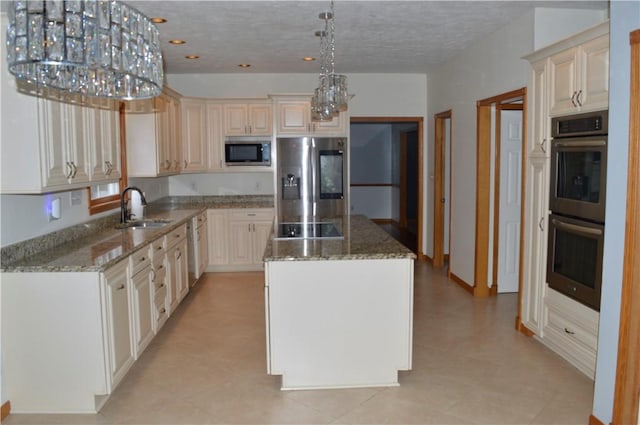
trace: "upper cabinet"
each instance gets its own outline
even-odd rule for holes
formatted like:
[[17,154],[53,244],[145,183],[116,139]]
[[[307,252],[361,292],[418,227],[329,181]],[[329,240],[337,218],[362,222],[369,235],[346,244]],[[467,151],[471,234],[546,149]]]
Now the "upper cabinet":
[[276,107],[276,121],[277,125],[276,132],[277,136],[284,135],[295,135],[297,136],[306,135],[341,136],[346,137],[348,134],[348,116],[346,112],[341,113],[330,121],[322,122],[315,122],[311,120],[310,101],[310,96],[289,96],[285,97],[276,97],[275,103]]
[[604,35],[591,40],[587,41],[578,46],[573,47],[553,55],[549,59],[549,69],[550,85],[549,89],[550,115],[553,116],[604,109],[608,108],[609,62],[609,35]]
[[272,136],[272,107],[270,101],[253,101],[248,103],[225,103],[223,108],[224,110],[224,136]]
[[[150,177],[176,174],[181,172],[183,167],[182,156],[182,142],[181,115],[179,95],[166,87],[161,95],[152,99],[127,102],[125,118],[128,174],[132,177]],[[155,158],[154,162],[149,160],[150,155]]]
[[207,139],[207,115],[206,104],[203,100],[190,98],[183,98],[181,102],[182,120],[182,140],[183,172],[187,173],[207,171],[208,166],[207,161],[208,142]]
[[32,88],[22,83],[18,86],[4,65],[1,82],[3,121],[0,140],[1,172],[0,183],[1,193],[42,193],[86,187],[92,184],[118,181],[120,174],[120,142],[118,105],[114,102],[104,102],[100,104],[89,104],[86,99],[75,96],[65,96],[52,92],[47,92],[38,97],[30,92]]

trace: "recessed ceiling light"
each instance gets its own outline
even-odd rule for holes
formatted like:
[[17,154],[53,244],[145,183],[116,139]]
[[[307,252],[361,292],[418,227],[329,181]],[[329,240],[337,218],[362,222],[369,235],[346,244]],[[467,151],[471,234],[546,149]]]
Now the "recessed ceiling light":
[[199,56],[197,55],[186,55],[185,58],[188,59],[199,59]]
[[150,18],[151,22],[156,23],[154,24],[159,24],[166,23],[167,21],[167,19],[159,17],[154,17]]
[[316,60],[316,58],[314,57],[303,57],[303,61],[307,62],[311,62]]
[[178,45],[182,44],[186,44],[186,40],[174,39],[173,40],[169,40],[169,43],[172,44]]
[[243,64],[239,64],[238,67],[244,68],[248,68],[252,66],[251,65],[246,63],[241,63]]

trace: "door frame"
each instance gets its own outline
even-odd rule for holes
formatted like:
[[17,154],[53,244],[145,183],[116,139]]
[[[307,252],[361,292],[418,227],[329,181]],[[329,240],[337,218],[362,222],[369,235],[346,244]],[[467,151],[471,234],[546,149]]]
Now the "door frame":
[[[433,215],[433,255],[432,262],[434,267],[440,267],[444,266],[445,257],[444,252],[444,204],[441,199],[444,199],[445,187],[446,136],[446,120],[449,119],[450,135],[450,148],[452,147],[453,141],[453,114],[451,108],[449,110],[434,114],[434,176]],[[449,179],[449,243],[451,239],[451,179]],[[449,176],[452,176],[452,155],[449,156]],[[451,254],[449,251],[449,261],[451,261]]]
[[423,160],[424,154],[423,125],[424,117],[356,117],[352,116],[349,123],[376,123],[380,124],[385,123],[391,124],[402,123],[411,123],[416,124],[418,136],[418,200],[417,227],[417,255],[418,259],[423,261],[427,259],[423,251],[423,191],[424,183]]
[[[500,107],[517,99],[522,101],[523,114],[521,180],[521,193],[524,193],[525,178],[527,121],[527,95],[526,87],[515,90],[477,101],[477,124],[476,191],[475,244],[474,277],[473,295],[477,297],[486,297],[497,293],[497,286],[494,291],[488,286],[489,251],[494,252],[496,242],[495,237],[497,233],[494,227],[494,247],[489,246],[490,233],[491,189],[491,167],[492,163],[491,152],[491,111],[492,107],[496,107],[496,117],[499,116]],[[520,244],[518,290],[518,317],[520,317],[520,301],[523,275],[522,271],[524,235],[524,203],[522,201],[520,215]],[[496,210],[495,199],[494,198],[494,218],[500,212]],[[499,156],[499,144],[496,143],[495,155]],[[496,173],[499,177],[499,162],[495,166]],[[499,131],[495,131],[497,140],[499,137]],[[497,193],[494,197],[499,199]],[[499,122],[498,117],[495,122]]]

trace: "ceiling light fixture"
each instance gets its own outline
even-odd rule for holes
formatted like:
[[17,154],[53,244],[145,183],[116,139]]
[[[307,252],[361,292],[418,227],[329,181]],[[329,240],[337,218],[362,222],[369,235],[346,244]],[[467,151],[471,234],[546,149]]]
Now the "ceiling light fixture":
[[174,39],[173,40],[169,40],[170,45],[171,44],[178,45],[186,44],[186,40]]
[[79,1],[13,1],[8,5],[7,54],[9,71],[18,79],[34,84],[39,93],[45,87],[89,96],[128,100],[154,97],[161,93],[164,75],[158,30],[148,17],[125,4],[118,1],[83,0]]
[[319,85],[315,90],[311,102],[311,116],[313,121],[330,121],[341,112],[348,110],[348,95],[346,83],[346,76],[335,73],[335,34],[334,9],[333,0],[330,1],[330,10],[319,14],[319,18],[323,20],[325,25],[324,30],[316,31],[315,35],[320,38],[321,71],[319,78]]
[[186,55],[185,58],[188,59],[192,60],[197,59],[198,59],[201,57],[197,55]]
[[240,64],[237,66],[243,68],[247,68],[251,67],[251,64],[243,63],[241,64]]
[[149,19],[155,24],[159,24],[166,23],[167,21],[167,19],[160,17],[153,17]]
[[303,57],[303,59],[302,60],[306,62],[311,62],[316,60],[316,58],[314,57]]

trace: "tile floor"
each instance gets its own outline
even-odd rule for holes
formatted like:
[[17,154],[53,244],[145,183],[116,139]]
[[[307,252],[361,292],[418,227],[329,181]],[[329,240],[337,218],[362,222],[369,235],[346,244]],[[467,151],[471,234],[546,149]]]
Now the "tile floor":
[[98,415],[10,415],[5,424],[398,424],[586,424],[591,411],[593,383],[565,361],[536,341],[514,331],[517,295],[509,294],[487,299],[475,299],[437,270],[425,263],[417,263],[415,277],[414,346],[413,371],[401,372],[399,388],[356,389],[283,392],[279,390],[279,377],[266,375],[263,286],[261,273],[226,273],[210,274],[198,284],[136,363]]

